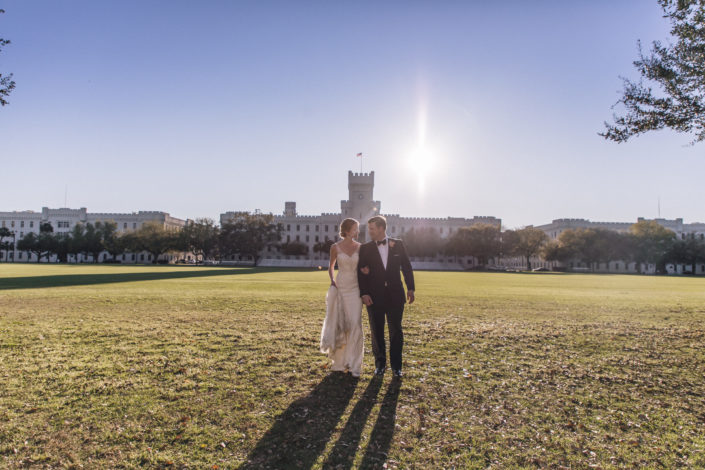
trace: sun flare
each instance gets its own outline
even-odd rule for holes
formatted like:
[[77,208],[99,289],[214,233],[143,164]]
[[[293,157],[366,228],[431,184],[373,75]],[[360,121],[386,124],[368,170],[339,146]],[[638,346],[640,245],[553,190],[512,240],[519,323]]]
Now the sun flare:
[[427,178],[433,170],[435,165],[434,166],[435,155],[433,151],[425,147],[420,147],[410,153],[407,162],[408,167],[412,174],[413,174],[417,177],[419,190],[423,191],[425,187],[425,182]]

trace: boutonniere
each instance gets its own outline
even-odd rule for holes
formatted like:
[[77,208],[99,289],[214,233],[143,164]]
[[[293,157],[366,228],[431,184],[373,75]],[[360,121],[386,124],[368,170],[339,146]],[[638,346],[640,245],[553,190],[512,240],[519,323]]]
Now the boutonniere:
[[395,246],[395,241],[391,240],[389,240],[389,247],[392,248]]

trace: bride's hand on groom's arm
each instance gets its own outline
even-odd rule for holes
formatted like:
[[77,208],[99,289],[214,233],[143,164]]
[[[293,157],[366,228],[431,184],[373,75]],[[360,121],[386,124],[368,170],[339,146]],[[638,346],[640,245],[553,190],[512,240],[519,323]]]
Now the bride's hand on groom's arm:
[[373,304],[373,302],[370,296],[368,295],[362,295],[361,298],[363,304],[367,306],[369,306]]

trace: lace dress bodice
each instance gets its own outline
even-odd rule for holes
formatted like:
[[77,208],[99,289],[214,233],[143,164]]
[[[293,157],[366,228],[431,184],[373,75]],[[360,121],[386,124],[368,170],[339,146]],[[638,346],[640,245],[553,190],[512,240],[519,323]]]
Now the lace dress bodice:
[[340,250],[338,250],[337,260],[338,266],[338,272],[336,278],[336,284],[341,292],[347,293],[353,291],[358,291],[357,269],[359,256],[359,251],[357,251],[351,256]]

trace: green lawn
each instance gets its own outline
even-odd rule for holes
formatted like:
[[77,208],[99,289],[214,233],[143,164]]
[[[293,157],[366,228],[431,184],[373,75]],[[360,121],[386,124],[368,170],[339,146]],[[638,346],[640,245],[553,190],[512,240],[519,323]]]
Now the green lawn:
[[0,264],[0,468],[381,468],[385,462],[388,468],[689,468],[705,466],[705,278],[489,273],[417,273],[417,302],[405,310],[404,380],[374,379],[368,336],[363,374],[359,381],[327,371],[328,359],[317,351],[328,281],[326,272],[204,267],[61,266]]

